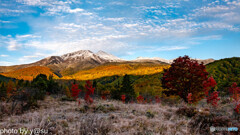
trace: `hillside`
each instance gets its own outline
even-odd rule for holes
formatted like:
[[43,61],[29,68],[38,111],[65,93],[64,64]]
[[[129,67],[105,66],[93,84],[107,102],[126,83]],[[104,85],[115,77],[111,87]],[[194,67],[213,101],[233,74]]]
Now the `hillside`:
[[14,78],[10,78],[2,75],[0,75],[0,81],[6,81],[6,82],[10,80],[14,80]]
[[37,76],[39,74],[46,74],[48,76],[53,75],[54,78],[58,78],[58,76],[53,73],[50,69],[51,68],[39,66],[32,66],[34,67],[29,67],[21,69],[16,70],[11,72],[1,73],[0,75],[2,75],[8,77],[19,79],[27,80],[31,80]]
[[237,82],[239,86],[240,84],[240,58],[238,57],[234,57],[232,58],[228,58],[219,60],[209,64],[205,67],[207,67],[207,70],[210,74],[211,77],[212,75],[218,84],[218,89],[221,91],[227,92],[228,90],[227,86],[228,87],[230,87],[232,83],[233,82]]
[[114,63],[116,64],[110,63],[112,64],[107,64],[93,68],[92,69],[79,71],[78,73],[69,76],[65,76],[61,79],[67,79],[86,80],[91,80],[107,76],[112,76],[117,75],[122,76],[126,74],[133,75],[146,75],[158,73],[163,71],[164,68],[169,68],[169,65],[164,64],[146,63]]

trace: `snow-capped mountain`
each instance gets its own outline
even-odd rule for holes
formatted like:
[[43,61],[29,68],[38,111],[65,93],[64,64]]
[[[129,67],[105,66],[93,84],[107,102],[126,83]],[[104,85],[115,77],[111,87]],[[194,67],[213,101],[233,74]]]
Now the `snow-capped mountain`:
[[[38,61],[34,63],[20,65],[10,66],[4,66],[0,67],[0,72],[8,72],[28,67],[35,66],[46,66],[50,68],[55,72],[60,73],[64,75],[67,75],[75,73],[79,71],[80,70],[92,68],[106,63],[117,62],[149,62],[158,64],[165,63],[171,64],[172,63],[174,59],[170,60],[165,59],[157,57],[150,58],[146,57],[138,57],[137,59],[128,61],[119,58],[111,54],[107,53],[103,51],[99,51],[96,53],[91,52],[93,51],[87,50],[81,50],[74,52],[65,54],[61,56],[51,56]],[[202,63],[206,64],[210,63],[214,61],[214,59],[205,59],[207,60],[196,59],[200,62],[204,62]]]
[[173,60],[169,60],[157,57],[150,58],[148,57],[138,57],[134,60],[131,61],[138,62],[142,62],[151,60],[152,61],[158,61],[166,63],[171,63],[172,61]]
[[96,54],[96,55],[105,60],[111,62],[117,62],[126,61],[124,60],[119,58],[111,54],[107,53],[103,51],[98,51]]
[[60,56],[64,61],[65,62],[70,63],[80,61],[84,61],[93,60],[99,63],[103,63],[105,62],[104,59],[103,59],[89,50],[79,50],[81,51],[77,51],[72,53],[65,54],[61,56]]
[[[170,64],[176,59],[173,59],[169,60],[157,57],[151,57],[153,58],[145,57],[137,57],[137,59],[131,61],[137,62],[141,62],[152,61],[157,61],[166,63]],[[214,59],[194,59],[196,60],[200,63],[204,62],[202,63],[205,65],[215,61]]]

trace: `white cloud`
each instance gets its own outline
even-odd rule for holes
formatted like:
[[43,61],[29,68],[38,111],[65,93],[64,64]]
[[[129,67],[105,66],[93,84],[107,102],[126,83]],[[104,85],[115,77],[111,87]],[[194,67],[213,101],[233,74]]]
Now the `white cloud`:
[[18,42],[17,41],[12,39],[12,40],[9,41],[7,48],[9,51],[14,51],[18,49],[20,49],[18,48],[22,45],[18,44]]
[[165,46],[157,48],[156,47],[155,51],[167,51],[180,50],[187,49],[190,47],[184,46]]
[[11,23],[11,21],[6,21],[0,20],[0,23]]
[[5,55],[4,54],[0,55],[0,57],[9,57],[9,55]]
[[4,61],[0,61],[0,66],[9,66],[14,64],[12,62]]
[[83,9],[77,8],[75,9],[70,9],[66,12],[72,13],[75,13],[85,11]]
[[104,20],[109,21],[115,21],[113,22],[123,21],[125,19],[122,17],[120,18],[104,18]]
[[22,57],[18,59],[20,63],[29,63],[36,62],[38,60],[49,56],[53,54],[47,54],[36,52],[37,53],[33,53],[33,55],[28,55],[22,56]]
[[130,27],[135,27],[139,25],[137,24],[124,24],[124,26],[129,28]]

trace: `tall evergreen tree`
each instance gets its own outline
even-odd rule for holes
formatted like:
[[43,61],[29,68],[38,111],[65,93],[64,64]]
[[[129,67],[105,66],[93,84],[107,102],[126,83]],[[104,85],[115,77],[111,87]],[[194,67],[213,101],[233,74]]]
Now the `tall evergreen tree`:
[[135,99],[136,95],[133,87],[131,83],[129,75],[126,74],[123,79],[122,84],[122,86],[120,90],[123,95],[126,95],[126,100],[124,101],[128,101],[127,102],[131,100]]

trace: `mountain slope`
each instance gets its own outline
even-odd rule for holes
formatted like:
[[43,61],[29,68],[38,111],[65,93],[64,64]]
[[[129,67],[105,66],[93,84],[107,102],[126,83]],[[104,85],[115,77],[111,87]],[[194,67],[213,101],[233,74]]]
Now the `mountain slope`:
[[90,80],[107,76],[112,76],[117,75],[122,76],[126,74],[135,75],[142,75],[153,74],[157,73],[162,72],[164,68],[169,68],[169,65],[164,64],[146,63],[132,63],[127,62],[123,63],[111,63],[99,66],[88,70],[84,70],[80,71],[75,74],[69,76],[65,76],[62,78],[60,79],[67,79],[86,80]]
[[10,72],[2,73],[0,75],[2,75],[8,77],[19,79],[27,80],[31,80],[37,76],[39,74],[44,74],[48,76],[53,75],[53,77],[57,79],[59,77],[53,73],[50,69],[51,68],[39,66],[32,66],[34,67],[29,67],[25,68]]

